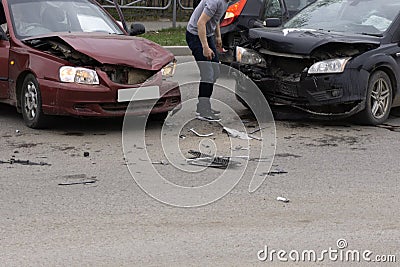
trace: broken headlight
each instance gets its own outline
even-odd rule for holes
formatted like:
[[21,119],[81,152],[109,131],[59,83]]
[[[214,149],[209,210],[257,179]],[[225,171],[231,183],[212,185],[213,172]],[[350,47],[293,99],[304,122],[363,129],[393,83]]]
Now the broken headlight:
[[86,84],[95,85],[99,84],[99,79],[97,74],[96,71],[89,69],[84,68],[67,66],[62,66],[59,71],[59,75],[61,82],[73,83]]
[[162,68],[161,72],[162,72],[163,79],[165,79],[170,78],[174,76],[177,64],[177,62],[178,61],[174,60],[173,61],[169,63],[169,64]]
[[253,50],[244,48],[237,46],[236,49],[236,61],[243,64],[253,65],[266,66],[266,62],[263,56],[257,52]]
[[351,58],[342,58],[340,59],[332,59],[318,62],[314,64],[309,68],[308,73],[311,74],[316,74],[337,73],[342,73],[344,70],[347,63]]

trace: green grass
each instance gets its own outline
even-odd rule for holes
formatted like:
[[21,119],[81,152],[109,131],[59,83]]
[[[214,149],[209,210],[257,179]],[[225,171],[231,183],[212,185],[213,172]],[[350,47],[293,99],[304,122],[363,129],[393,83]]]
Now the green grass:
[[185,37],[186,29],[185,27],[176,27],[178,28],[174,28],[164,29],[157,32],[148,32],[139,36],[148,39],[163,46],[187,46]]

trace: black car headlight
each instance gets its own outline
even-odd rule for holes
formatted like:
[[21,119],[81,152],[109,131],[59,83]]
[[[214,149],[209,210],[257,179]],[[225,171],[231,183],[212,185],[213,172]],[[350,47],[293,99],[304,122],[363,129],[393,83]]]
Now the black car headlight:
[[264,67],[266,66],[266,62],[263,56],[257,52],[251,49],[249,49],[237,46],[236,49],[236,61],[243,64],[254,65],[262,66]]
[[351,58],[342,58],[338,59],[333,59],[317,62],[310,67],[308,71],[308,74],[319,74],[338,73],[342,73],[344,70],[347,63]]

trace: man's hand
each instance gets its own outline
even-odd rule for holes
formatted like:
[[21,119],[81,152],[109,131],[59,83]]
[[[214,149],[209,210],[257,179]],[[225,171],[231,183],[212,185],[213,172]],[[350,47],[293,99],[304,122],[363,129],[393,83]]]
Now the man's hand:
[[213,59],[215,55],[212,49],[208,47],[205,47],[203,48],[203,52],[204,58],[205,56],[208,60],[212,60]]

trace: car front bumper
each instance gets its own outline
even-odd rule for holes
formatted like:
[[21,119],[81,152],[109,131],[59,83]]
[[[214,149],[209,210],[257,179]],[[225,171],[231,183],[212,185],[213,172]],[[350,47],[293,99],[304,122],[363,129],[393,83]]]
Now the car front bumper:
[[133,115],[144,115],[150,113],[162,113],[167,112],[173,109],[181,103],[181,96],[178,83],[170,81],[163,81],[159,86],[160,98],[156,99],[136,101],[132,106],[129,101],[123,102],[118,102],[118,90],[130,88],[126,86],[112,86],[98,85],[92,86],[77,84],[69,84],[43,79],[38,80],[42,94],[43,110],[45,114],[52,115],[67,115],[87,117],[120,117],[126,114]]
[[[289,105],[306,111],[315,115],[326,116],[350,116],[355,114],[364,109],[369,75],[368,71],[353,69],[346,69],[343,73],[337,74],[331,74],[309,75],[305,72],[299,77],[295,79],[271,77],[265,76],[266,70],[262,68],[233,62],[232,67],[238,70],[253,81],[262,92],[271,105]],[[251,95],[248,91],[249,86],[244,85],[246,78],[240,74],[236,76],[237,85],[236,90],[239,96]]]

